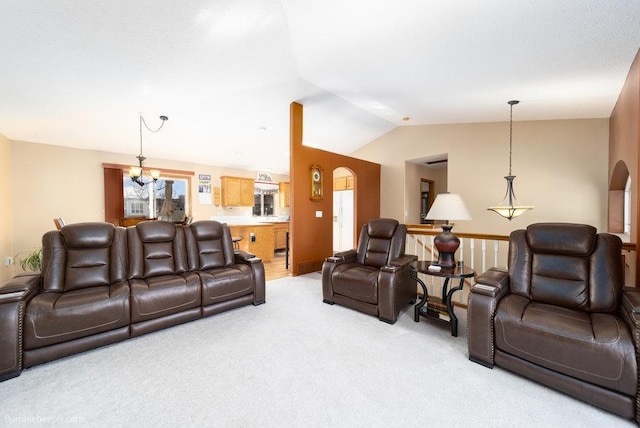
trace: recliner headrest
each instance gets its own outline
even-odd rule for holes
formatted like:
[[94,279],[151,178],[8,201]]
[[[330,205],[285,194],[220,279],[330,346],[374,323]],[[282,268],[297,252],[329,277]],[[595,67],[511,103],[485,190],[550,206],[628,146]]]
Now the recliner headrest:
[[526,235],[528,244],[533,251],[538,253],[557,254],[572,256],[586,256],[590,255],[595,247],[597,235],[597,231],[595,227],[589,225],[564,223],[537,223],[527,227]]
[[174,240],[176,233],[176,226],[174,223],[165,221],[143,221],[136,225],[140,240],[143,242],[168,242]]
[[392,238],[399,223],[397,220],[393,219],[379,218],[381,219],[373,219],[368,222],[367,231],[369,237],[384,239],[390,239]]
[[215,240],[223,238],[223,228],[222,224],[216,221],[208,220],[204,220],[193,223],[189,226],[196,240],[200,241],[205,240]]
[[60,232],[67,249],[98,248],[105,248],[110,246],[113,240],[115,227],[112,223],[90,222],[76,223],[63,226]]

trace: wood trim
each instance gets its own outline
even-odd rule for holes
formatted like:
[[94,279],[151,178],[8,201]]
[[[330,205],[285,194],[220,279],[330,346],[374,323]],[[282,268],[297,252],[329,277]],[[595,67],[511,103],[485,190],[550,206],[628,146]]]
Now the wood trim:
[[[407,233],[412,234],[421,235],[425,235],[434,236],[439,234],[443,231],[437,226],[433,227],[422,225],[407,225]],[[484,234],[472,233],[456,232],[452,232],[457,236],[461,238],[493,240],[508,241],[510,236],[504,235]]]
[[[147,171],[152,169],[156,169],[162,172],[169,174],[188,176],[193,176],[196,174],[192,171],[160,168],[149,166],[145,166],[142,170]],[[102,168],[119,169],[125,171],[129,169],[131,165],[116,164],[108,163],[102,163]]]
[[119,218],[124,217],[124,199],[122,186],[123,178],[123,171],[119,168],[104,167],[104,204],[105,221],[113,224],[117,226],[119,225]]
[[[441,232],[440,228],[421,225],[407,225],[407,234],[433,236],[437,235]],[[493,240],[504,241],[509,241],[509,236],[505,235],[483,234],[474,233],[454,232],[454,234],[460,238]],[[636,243],[630,243],[622,242],[622,250],[636,251]]]

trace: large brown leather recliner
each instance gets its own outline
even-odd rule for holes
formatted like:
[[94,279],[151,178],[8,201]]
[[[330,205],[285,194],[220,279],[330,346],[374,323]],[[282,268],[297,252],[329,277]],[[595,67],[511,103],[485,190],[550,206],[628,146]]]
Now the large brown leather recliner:
[[24,368],[116,342],[173,325],[249,304],[257,305],[265,302],[265,279],[263,262],[248,252],[233,250],[228,226],[214,221],[196,222],[186,226],[160,221],[147,221],[125,229],[108,223],[81,223],[66,225],[60,230],[47,232],[43,237],[43,264],[41,273],[20,274],[0,286],[0,381],[19,375]]
[[202,316],[208,316],[248,304],[258,305],[265,302],[265,288],[255,284],[265,284],[264,265],[251,254],[238,251],[234,254],[232,237],[228,226],[214,221],[199,221],[186,228],[189,270],[196,273],[200,277],[201,287]]
[[127,252],[125,230],[106,223],[82,223],[63,226],[61,230],[48,232],[43,237],[42,283],[40,292],[27,302],[24,318],[24,367],[28,367],[89,349],[124,340],[129,338],[130,310],[130,288],[126,276]]
[[587,225],[558,223],[539,223],[511,233],[509,243],[508,270],[493,268],[479,276],[471,288],[468,303],[468,347],[470,359],[488,367],[499,366],[563,392],[626,418],[638,418],[638,362],[640,334],[640,293],[635,289],[623,287],[623,263],[621,253],[621,241],[616,235],[597,233],[595,228]]
[[418,258],[414,255],[405,255],[406,226],[393,219],[375,219],[362,226],[357,248],[339,253],[324,260],[322,270],[323,302],[330,304],[337,303],[377,317],[381,320],[392,324],[395,323],[401,310],[417,298],[416,281],[410,277],[409,264]]
[[184,228],[167,221],[145,221],[127,229],[129,253],[129,281],[131,288],[131,335],[136,336],[188,321],[194,320],[201,317],[201,288],[198,275],[188,269]]

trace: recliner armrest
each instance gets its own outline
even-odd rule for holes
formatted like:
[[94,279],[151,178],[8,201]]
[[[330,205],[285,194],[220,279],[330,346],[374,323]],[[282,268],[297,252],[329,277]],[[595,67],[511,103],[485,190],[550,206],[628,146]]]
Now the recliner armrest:
[[356,258],[357,253],[355,249],[350,249],[352,250],[348,250],[341,252],[339,252],[332,256],[325,259],[325,262],[336,263],[350,262],[354,262]]
[[389,262],[389,265],[388,265],[384,267],[397,267],[401,268],[407,266],[411,263],[418,260],[418,258],[416,255],[406,254],[402,256]]
[[483,294],[488,296],[495,297],[503,293],[509,286],[509,276],[506,270],[498,268],[491,268],[476,278],[476,283],[472,286],[470,291],[473,293]]
[[235,257],[235,261],[238,263],[243,263],[248,264],[259,263],[263,260],[257,257],[253,254],[245,251],[240,250],[236,250],[234,253]]
[[41,276],[39,272],[37,273],[27,273],[19,274],[14,277],[0,286],[0,303],[23,301],[40,291],[41,283]]
[[633,324],[633,328],[640,328],[640,289],[633,287],[623,287],[622,304],[622,311],[624,311],[628,318]]
[[469,359],[480,364],[490,367],[494,366],[494,315],[499,300],[509,292],[509,274],[503,269],[491,268],[476,278],[476,283],[471,288],[468,297],[467,320],[468,347]]

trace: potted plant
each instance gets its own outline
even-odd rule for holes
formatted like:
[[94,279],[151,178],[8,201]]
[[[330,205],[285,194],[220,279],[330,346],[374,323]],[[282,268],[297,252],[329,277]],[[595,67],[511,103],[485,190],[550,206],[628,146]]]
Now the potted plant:
[[41,270],[42,262],[42,248],[38,248],[27,253],[26,257],[18,258],[21,253],[17,254],[15,258],[17,259],[20,266],[24,271],[29,271],[38,272]]

